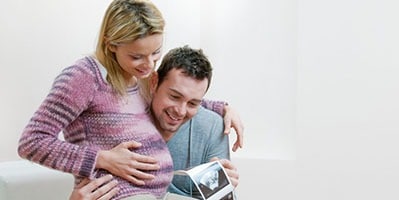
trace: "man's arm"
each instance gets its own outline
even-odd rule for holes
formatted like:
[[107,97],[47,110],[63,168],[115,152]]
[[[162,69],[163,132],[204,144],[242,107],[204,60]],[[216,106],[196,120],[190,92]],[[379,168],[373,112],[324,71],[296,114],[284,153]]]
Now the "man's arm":
[[243,137],[244,127],[243,123],[240,118],[239,114],[229,105],[226,102],[222,101],[217,101],[205,99],[201,102],[201,105],[205,108],[209,110],[211,110],[223,117],[224,125],[224,132],[225,134],[229,134],[231,129],[234,129],[237,136],[237,138],[234,144],[232,149],[234,152],[239,148],[243,148]]
[[[230,161],[229,140],[229,136],[221,133],[225,130],[224,126],[227,124],[218,116],[216,117],[212,117],[212,113],[207,113],[207,111],[199,113],[198,118],[194,119],[198,123],[196,128],[204,131],[199,134],[196,134],[196,136],[203,136],[207,135],[207,139],[202,138],[203,141],[207,141],[206,146],[202,147],[205,153],[203,162],[207,162],[217,160],[219,160],[226,172],[234,187],[238,186],[239,179],[239,175],[237,170],[233,163]],[[201,149],[199,144],[196,148]],[[196,138],[198,142],[201,138]]]

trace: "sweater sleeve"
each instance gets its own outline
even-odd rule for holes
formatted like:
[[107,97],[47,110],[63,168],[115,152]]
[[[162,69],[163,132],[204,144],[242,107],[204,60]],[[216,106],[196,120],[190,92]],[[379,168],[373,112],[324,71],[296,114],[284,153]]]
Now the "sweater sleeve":
[[79,176],[90,177],[94,172],[94,167],[98,149],[88,146],[81,146],[60,140],[58,136],[60,132],[77,118],[89,105],[95,89],[94,76],[90,69],[74,66],[65,69],[57,78],[56,78],[50,91],[23,131],[19,141],[18,153],[21,157],[51,168]]
[[207,109],[215,112],[221,116],[223,117],[225,113],[224,112],[224,107],[227,103],[223,101],[217,101],[205,99],[204,98],[201,102],[201,106],[202,106]]

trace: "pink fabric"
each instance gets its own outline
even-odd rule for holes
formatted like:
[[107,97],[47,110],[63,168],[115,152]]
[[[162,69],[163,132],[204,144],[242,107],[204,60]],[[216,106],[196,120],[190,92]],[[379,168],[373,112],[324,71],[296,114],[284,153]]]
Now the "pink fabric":
[[[155,196],[160,197],[165,193],[173,175],[173,163],[166,144],[152,122],[147,105],[139,93],[138,88],[130,88],[127,97],[121,97],[115,94],[111,88],[104,80],[94,59],[89,56],[78,61],[72,66],[65,69],[56,79],[51,90],[24,130],[19,142],[18,152],[22,157],[51,168],[73,174],[78,182],[83,177],[99,177],[109,173],[104,170],[94,170],[97,153],[101,149],[110,149],[122,142],[133,140],[140,142],[144,145],[134,152],[155,157],[161,166],[160,170],[149,172],[155,175],[155,179],[146,182],[146,186],[137,186],[117,177],[119,184],[120,191],[114,199],[119,199],[136,194],[150,193]],[[58,140],[58,134],[62,131],[66,141]]]

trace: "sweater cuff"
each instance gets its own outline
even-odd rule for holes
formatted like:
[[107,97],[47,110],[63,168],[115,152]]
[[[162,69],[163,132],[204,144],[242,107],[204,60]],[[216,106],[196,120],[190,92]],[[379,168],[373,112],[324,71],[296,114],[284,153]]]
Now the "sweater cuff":
[[226,103],[228,102],[220,101],[216,101],[204,99],[201,103],[201,105],[205,108],[209,110],[211,110],[215,112],[221,116],[222,117],[224,117],[225,113],[224,112],[224,106],[229,104]]
[[85,177],[93,178],[94,174],[95,165],[99,149],[88,148],[84,150],[84,155],[82,164],[80,168],[79,175]]
[[223,117],[225,113],[224,112],[224,106],[229,104],[225,103],[227,102],[221,101],[215,101],[213,104],[213,108],[212,110],[217,113],[222,117]]

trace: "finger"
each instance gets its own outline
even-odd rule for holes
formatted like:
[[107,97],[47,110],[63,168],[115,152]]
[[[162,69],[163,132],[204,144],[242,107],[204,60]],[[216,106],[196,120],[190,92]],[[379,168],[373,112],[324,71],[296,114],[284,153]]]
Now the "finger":
[[[231,182],[234,187],[237,187],[239,181],[239,176],[238,172],[236,168],[230,160],[224,159],[219,159],[220,164],[221,163],[225,170]],[[214,158],[210,159],[213,160]]]
[[220,159],[217,157],[213,157],[209,160],[212,161],[216,161]]
[[230,170],[236,171],[237,170],[230,160],[226,159],[220,159],[217,157],[213,157],[209,160],[212,161],[219,161],[220,163],[223,167],[224,168]]
[[118,193],[119,189],[119,188],[116,187],[114,188],[110,191],[98,199],[99,200],[109,200]]
[[130,168],[135,169],[139,171],[153,171],[158,170],[160,169],[160,165],[158,164],[153,164],[138,162],[136,161],[135,163],[130,166],[132,167]]
[[[144,169],[146,169],[146,167],[150,167],[152,169],[150,170],[155,170],[159,169],[159,166],[160,165],[153,165],[157,163],[157,159],[156,159],[153,157],[139,154],[135,153],[134,154],[134,160],[136,160],[138,164],[143,164]],[[154,167],[158,167],[158,168],[154,168]],[[141,166],[136,166],[139,167]]]
[[232,151],[234,152],[238,151],[236,150],[241,147],[241,141],[240,136],[238,136],[234,144],[233,145]]
[[103,176],[99,178],[93,180],[85,186],[84,187],[85,190],[91,192],[95,190],[106,183],[112,180],[113,176],[111,175],[105,175],[107,176]]
[[155,176],[154,175],[140,170],[133,169],[128,173],[131,174],[127,177],[133,177],[137,179],[145,180],[149,180],[155,178]]
[[243,128],[244,130],[243,126],[239,126],[239,127],[234,126],[235,132],[236,130],[237,138],[234,144],[232,149],[234,153],[238,148],[243,148]]
[[[93,192],[93,196],[96,200],[97,199],[101,197],[104,197],[104,199],[111,195],[107,195],[109,191],[110,191],[117,186],[118,183],[117,180],[113,180],[104,184],[96,190]],[[113,196],[112,194],[111,198]]]
[[226,170],[226,174],[227,173],[229,178],[231,182],[234,187],[237,187],[239,183],[239,175],[237,171],[230,170]]
[[123,176],[123,178],[132,183],[138,185],[145,185],[145,180],[151,180],[155,178],[156,177],[152,174],[141,171],[140,170],[132,169],[128,174],[128,175]]
[[236,168],[231,161],[227,159],[220,159],[219,161],[222,165],[224,168],[236,171],[238,170]]
[[243,148],[244,136],[244,126],[242,125],[241,124],[239,129],[237,129],[239,141],[239,145],[242,149]]
[[225,170],[229,177],[237,179],[239,178],[239,175],[236,169],[234,167],[232,168],[225,168]]
[[238,151],[236,150],[241,147],[240,143],[240,139],[238,137],[237,139],[233,145],[232,151],[234,152]]
[[231,182],[234,187],[238,187],[237,186],[239,182],[239,175],[237,171],[236,170],[228,169],[226,168],[225,170]]
[[122,177],[125,179],[135,185],[141,185],[139,186],[145,185],[145,181],[141,179],[139,179],[133,176],[125,176],[127,177]]
[[224,132],[225,134],[229,134],[230,133],[231,125],[231,119],[230,115],[225,115],[223,121],[224,119]]
[[[129,165],[129,172],[127,172],[131,175],[139,176],[140,177],[145,176],[143,177],[148,177],[147,173],[142,172],[145,171],[151,171],[158,170],[160,169],[160,165],[156,162],[155,163],[148,163],[148,158],[150,158],[152,162],[152,159],[156,160],[154,158],[146,156],[144,157],[147,157],[143,159],[140,154],[135,154],[134,158],[132,158],[132,162]],[[140,158],[138,157],[136,156],[140,156]]]
[[236,188],[237,187],[239,183],[238,179],[233,178],[229,176],[230,180],[230,181],[234,188],[235,187]]
[[74,187],[77,189],[82,188],[83,187],[89,183],[90,181],[90,179],[86,178],[84,178],[79,184]]
[[124,142],[119,145],[122,145],[126,148],[131,148],[135,149],[133,148],[138,148],[142,146],[142,144],[138,142],[131,140],[133,141]]

